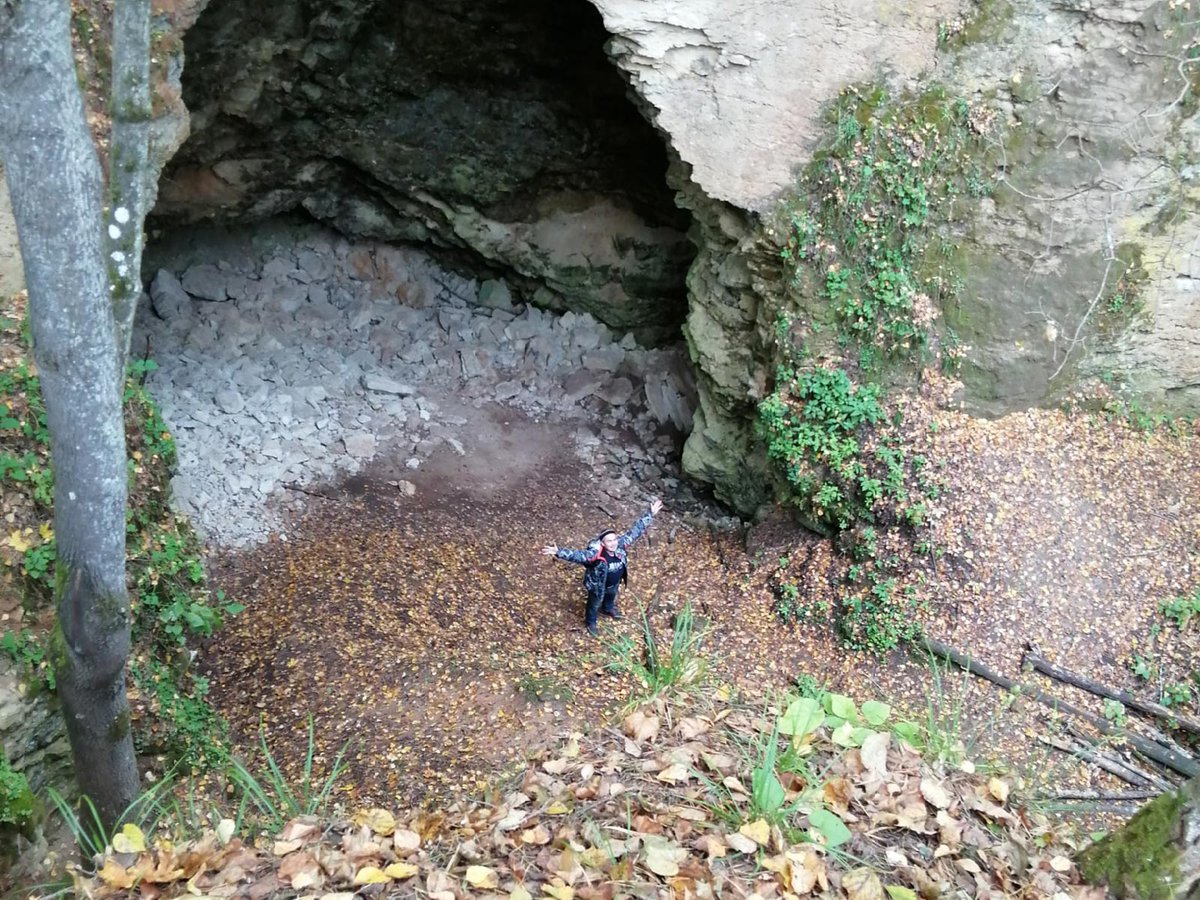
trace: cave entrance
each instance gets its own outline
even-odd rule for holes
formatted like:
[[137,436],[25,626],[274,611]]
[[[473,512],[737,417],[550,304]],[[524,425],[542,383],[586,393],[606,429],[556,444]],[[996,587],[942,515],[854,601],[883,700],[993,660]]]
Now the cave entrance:
[[354,472],[385,453],[416,469],[439,447],[467,452],[461,433],[482,403],[509,403],[539,418],[579,419],[576,451],[584,457],[608,450],[599,433],[633,432],[641,449],[618,459],[639,479],[672,478],[694,403],[691,367],[678,340],[686,308],[685,276],[695,251],[687,236],[690,220],[667,185],[668,149],[631,100],[626,84],[603,50],[607,36],[597,10],[583,0],[388,3],[381,0],[267,7],[247,0],[212,0],[185,39],[184,97],[193,118],[191,135],[165,172],[149,223],[146,274],[155,276],[141,331],[160,367],[151,384],[181,445],[177,499],[211,537],[232,545],[256,542],[274,527],[263,504],[282,487]]

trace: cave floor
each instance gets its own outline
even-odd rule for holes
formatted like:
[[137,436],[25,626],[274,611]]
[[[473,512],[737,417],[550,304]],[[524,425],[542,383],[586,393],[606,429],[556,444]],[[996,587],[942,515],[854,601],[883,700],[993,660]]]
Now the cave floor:
[[[1060,729],[1036,704],[1010,704],[986,683],[950,674],[936,690],[928,662],[897,652],[882,656],[847,650],[829,625],[783,625],[775,613],[775,587],[790,579],[812,600],[831,600],[843,566],[828,544],[774,518],[743,534],[716,531],[668,506],[633,552],[622,622],[603,621],[599,641],[583,632],[581,569],[539,555],[542,545],[581,546],[603,526],[627,527],[650,496],[614,498],[600,490],[601,474],[576,460],[563,426],[539,423],[501,406],[480,410],[465,457],[444,446],[417,473],[384,458],[347,482],[315,490],[282,539],[213,559],[214,584],[248,606],[201,653],[217,708],[230,720],[237,745],[251,751],[263,727],[272,752],[294,776],[303,765],[310,714],[317,734],[317,772],[343,749],[350,767],[339,788],[348,804],[433,802],[480,791],[523,761],[529,748],[563,731],[603,728],[633,686],[605,668],[616,635],[639,635],[639,608],[648,605],[652,626],[665,637],[675,614],[690,599],[709,632],[706,645],[714,676],[738,684],[787,688],[802,672],[856,697],[887,699],[924,723],[930,714],[963,720],[958,729],[968,755],[1060,781],[1073,766],[1069,757],[1048,758],[1031,736]],[[1200,455],[1195,434],[1142,433],[1118,422],[1041,411],[982,421],[915,400],[906,417],[940,467],[945,492],[932,512],[929,538],[940,552],[913,560],[911,581],[926,602],[926,632],[1015,678],[1028,643],[1064,666],[1152,700],[1167,683],[1189,682],[1198,642],[1163,619],[1159,602],[1193,591],[1200,577]],[[1135,653],[1154,664],[1155,678],[1141,681],[1131,673]],[[1101,774],[1079,770],[1070,775],[1074,786],[1107,784]],[[1061,697],[1100,713],[1099,701],[1074,691]],[[416,486],[410,497],[396,486],[402,478]]]

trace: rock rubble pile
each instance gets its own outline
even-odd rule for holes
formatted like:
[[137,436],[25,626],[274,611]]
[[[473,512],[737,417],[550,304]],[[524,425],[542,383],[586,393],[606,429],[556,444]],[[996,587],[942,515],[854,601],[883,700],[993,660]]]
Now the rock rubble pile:
[[[180,449],[173,489],[176,503],[212,544],[242,547],[262,540],[282,526],[276,499],[288,488],[329,481],[357,472],[373,459],[389,455],[415,470],[443,444],[459,454],[470,454],[471,412],[490,402],[504,403],[545,421],[577,422],[575,450],[586,462],[611,461],[627,467],[630,476],[671,487],[677,474],[677,438],[689,429],[696,397],[692,371],[683,348],[643,349],[628,334],[620,339],[587,314],[553,314],[515,300],[503,280],[479,282],[448,272],[419,250],[382,244],[354,244],[329,232],[312,230],[291,241],[273,242],[262,252],[242,252],[212,263],[160,258],[139,318],[135,347],[147,346],[158,367],[147,380]],[[617,431],[638,435],[635,447]]]

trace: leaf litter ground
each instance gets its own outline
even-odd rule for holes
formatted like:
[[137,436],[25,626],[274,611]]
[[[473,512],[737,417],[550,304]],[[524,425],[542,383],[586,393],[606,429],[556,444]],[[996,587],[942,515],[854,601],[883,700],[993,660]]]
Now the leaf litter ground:
[[[706,646],[717,675],[737,684],[785,688],[804,673],[852,695],[890,700],[922,713],[932,690],[928,660],[847,651],[829,625],[783,625],[774,609],[782,559],[806,595],[833,603],[845,563],[828,546],[774,516],[745,534],[715,530],[671,501],[631,556],[631,586],[623,593],[624,622],[606,624],[597,642],[583,632],[581,570],[538,555],[544,543],[580,547],[603,526],[626,527],[660,486],[640,485],[614,501],[612,487],[621,472],[585,468],[569,453],[569,432],[497,406],[474,412],[475,432],[463,457],[446,448],[417,473],[387,461],[309,501],[286,538],[215,561],[216,584],[249,606],[203,653],[214,700],[247,751],[260,733],[293,776],[301,770],[310,714],[316,723],[318,769],[345,747],[349,766],[342,797],[355,805],[438,802],[482,789],[564,728],[597,729],[626,701],[633,684],[606,671],[606,645],[617,632],[637,635],[639,606],[665,639],[675,614],[690,600],[709,635]],[[1041,410],[985,421],[912,400],[905,419],[941,469],[945,492],[932,512],[931,539],[942,553],[911,560],[928,632],[1014,678],[1027,643],[1061,665],[1154,700],[1156,687],[1131,675],[1132,656],[1152,644],[1159,679],[1189,679],[1196,648],[1192,633],[1161,628],[1160,602],[1192,590],[1200,580],[1200,466],[1193,434],[1146,433],[1092,417]],[[961,739],[986,743],[988,754],[1030,771],[1069,768],[1047,760],[1032,736],[1053,727],[1039,707],[1004,709],[1010,700],[986,686],[951,677],[940,693],[945,718],[962,717]],[[1098,703],[1076,692],[1064,698],[1099,711]],[[1073,777],[1104,786],[1101,774],[1084,771]],[[395,487],[405,477],[417,486],[411,497]]]

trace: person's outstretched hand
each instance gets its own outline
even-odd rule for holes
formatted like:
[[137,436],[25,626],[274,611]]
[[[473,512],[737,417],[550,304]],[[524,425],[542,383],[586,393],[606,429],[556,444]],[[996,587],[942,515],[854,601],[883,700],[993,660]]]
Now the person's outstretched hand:
[[559,548],[555,545],[547,545],[542,548],[541,553],[548,556],[556,556]]
[[650,506],[650,510],[652,514],[657,514],[662,508],[663,504],[660,498],[656,497],[652,499]]

